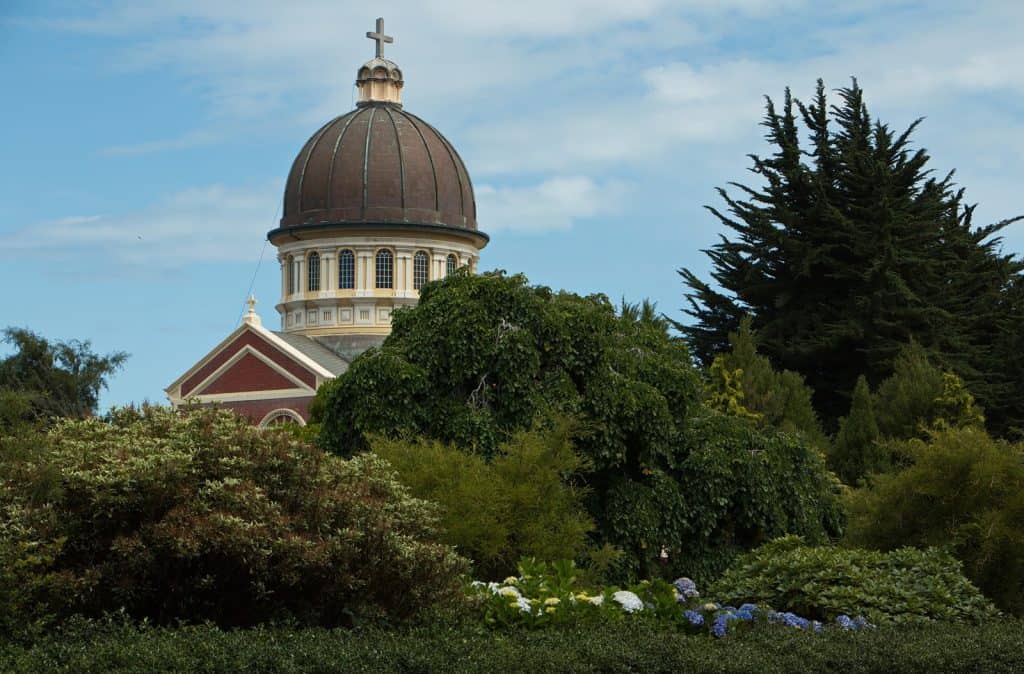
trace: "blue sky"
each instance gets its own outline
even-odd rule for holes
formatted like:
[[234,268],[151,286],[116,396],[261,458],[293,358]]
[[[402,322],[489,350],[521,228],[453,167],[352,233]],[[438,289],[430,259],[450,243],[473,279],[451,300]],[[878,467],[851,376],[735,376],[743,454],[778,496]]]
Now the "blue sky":
[[[833,89],[857,75],[874,115],[900,128],[925,115],[914,140],[931,152],[937,172],[954,169],[982,224],[1024,212],[1024,69],[1024,44],[1019,39],[1024,3],[758,0],[504,1],[390,2],[169,0],[161,3],[7,0],[0,8],[0,81],[5,83],[0,128],[0,325],[26,326],[52,338],[89,338],[97,351],[126,350],[132,355],[124,370],[113,378],[102,405],[165,399],[162,389],[235,327],[252,279],[264,319],[274,326],[279,270],[264,236],[279,217],[284,178],[299,147],[323,121],[352,108],[355,71],[374,51],[364,34],[379,14],[396,40],[385,52],[405,70],[405,107],[436,125],[460,150],[475,182],[481,228],[492,235],[480,267],[524,272],[534,282],[579,292],[657,301],[662,311],[679,318],[683,289],[675,270],[685,265],[706,276],[704,249],[715,241],[720,227],[702,205],[718,203],[713,189],[730,181],[750,181],[748,153],[767,151],[759,124],[765,94],[778,98],[789,84],[797,97],[809,97],[819,76]],[[1024,252],[1024,225],[1005,233],[1005,250]]]

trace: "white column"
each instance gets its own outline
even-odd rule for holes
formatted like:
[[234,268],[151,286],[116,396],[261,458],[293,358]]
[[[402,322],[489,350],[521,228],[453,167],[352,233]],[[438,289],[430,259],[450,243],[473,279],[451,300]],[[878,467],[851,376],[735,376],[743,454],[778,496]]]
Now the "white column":
[[333,295],[337,288],[336,272],[334,270],[334,254],[333,249],[324,249],[320,251],[321,263],[321,289],[320,293],[321,297]]
[[371,295],[374,286],[373,279],[373,251],[369,249],[358,249],[356,253],[356,296],[366,296]]

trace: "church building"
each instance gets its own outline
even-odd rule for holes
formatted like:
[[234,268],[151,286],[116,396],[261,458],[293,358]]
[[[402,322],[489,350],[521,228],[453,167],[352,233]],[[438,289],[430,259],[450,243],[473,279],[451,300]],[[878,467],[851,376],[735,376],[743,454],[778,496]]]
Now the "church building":
[[473,272],[489,237],[477,229],[475,200],[470,176],[454,146],[429,123],[404,109],[400,99],[404,82],[401,68],[383,56],[383,45],[394,41],[383,33],[383,19],[377,19],[376,30],[366,35],[376,41],[376,56],[357,70],[357,108],[327,122],[310,137],[294,160],[285,186],[281,224],[266,234],[280,261],[281,300],[275,307],[279,317],[278,330],[266,328],[255,311],[255,298],[249,297],[249,309],[240,326],[165,389],[174,406],[190,403],[224,405],[262,425],[291,421],[303,424],[308,420],[308,406],[320,384],[345,372],[351,360],[371,346],[380,345],[389,333],[393,310],[416,304],[421,286],[466,266]]

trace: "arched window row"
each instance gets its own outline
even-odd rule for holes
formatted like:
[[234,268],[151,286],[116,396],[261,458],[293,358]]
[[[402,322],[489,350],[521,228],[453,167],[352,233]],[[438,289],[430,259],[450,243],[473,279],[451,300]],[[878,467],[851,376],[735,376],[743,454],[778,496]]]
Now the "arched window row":
[[[332,271],[329,267],[325,269],[321,254],[315,250],[305,255],[288,256],[286,264],[287,268],[285,278],[287,295],[304,292],[319,292],[322,288],[323,273]],[[395,275],[396,271],[395,254],[391,249],[381,248],[375,254],[374,287],[378,289],[394,289],[396,285]],[[337,251],[337,288],[341,290],[354,290],[356,286],[356,255],[354,250],[345,248]],[[436,272],[432,272],[431,254],[426,250],[417,250],[412,256],[412,289],[420,291]],[[459,267],[459,257],[455,254],[447,254],[444,259],[444,275],[449,276],[455,273]],[[307,266],[303,274],[302,263]]]

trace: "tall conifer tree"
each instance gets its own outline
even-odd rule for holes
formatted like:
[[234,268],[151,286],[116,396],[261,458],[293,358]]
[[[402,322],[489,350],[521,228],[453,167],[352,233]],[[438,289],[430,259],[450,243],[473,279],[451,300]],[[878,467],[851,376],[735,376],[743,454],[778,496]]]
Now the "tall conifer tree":
[[1019,259],[1000,253],[997,233],[1017,218],[976,229],[972,223],[973,207],[963,204],[963,192],[953,185],[951,172],[940,179],[932,175],[925,150],[912,148],[910,138],[920,119],[899,134],[870,116],[856,81],[839,92],[840,104],[829,107],[821,80],[811,104],[796,102],[787,88],[780,111],[769,97],[763,122],[773,153],[765,158],[752,155],[752,171],[766,181],[760,189],[730,182],[737,194],[718,188],[727,209],[708,208],[731,232],[706,252],[713,264],[712,278],[718,289],[683,268],[692,324],[676,324],[690,339],[695,353],[706,364],[728,347],[728,333],[738,328],[742,315],[751,314],[761,348],[777,367],[800,372],[815,391],[815,402],[824,419],[833,423],[849,406],[848,394],[861,374],[874,386],[891,373],[893,360],[902,346],[914,338],[946,368],[959,373],[985,406],[1008,407],[997,418],[1014,418],[1024,402],[1006,400],[1015,380],[997,363],[999,350],[992,336],[1007,326],[1007,289],[1024,269]]

